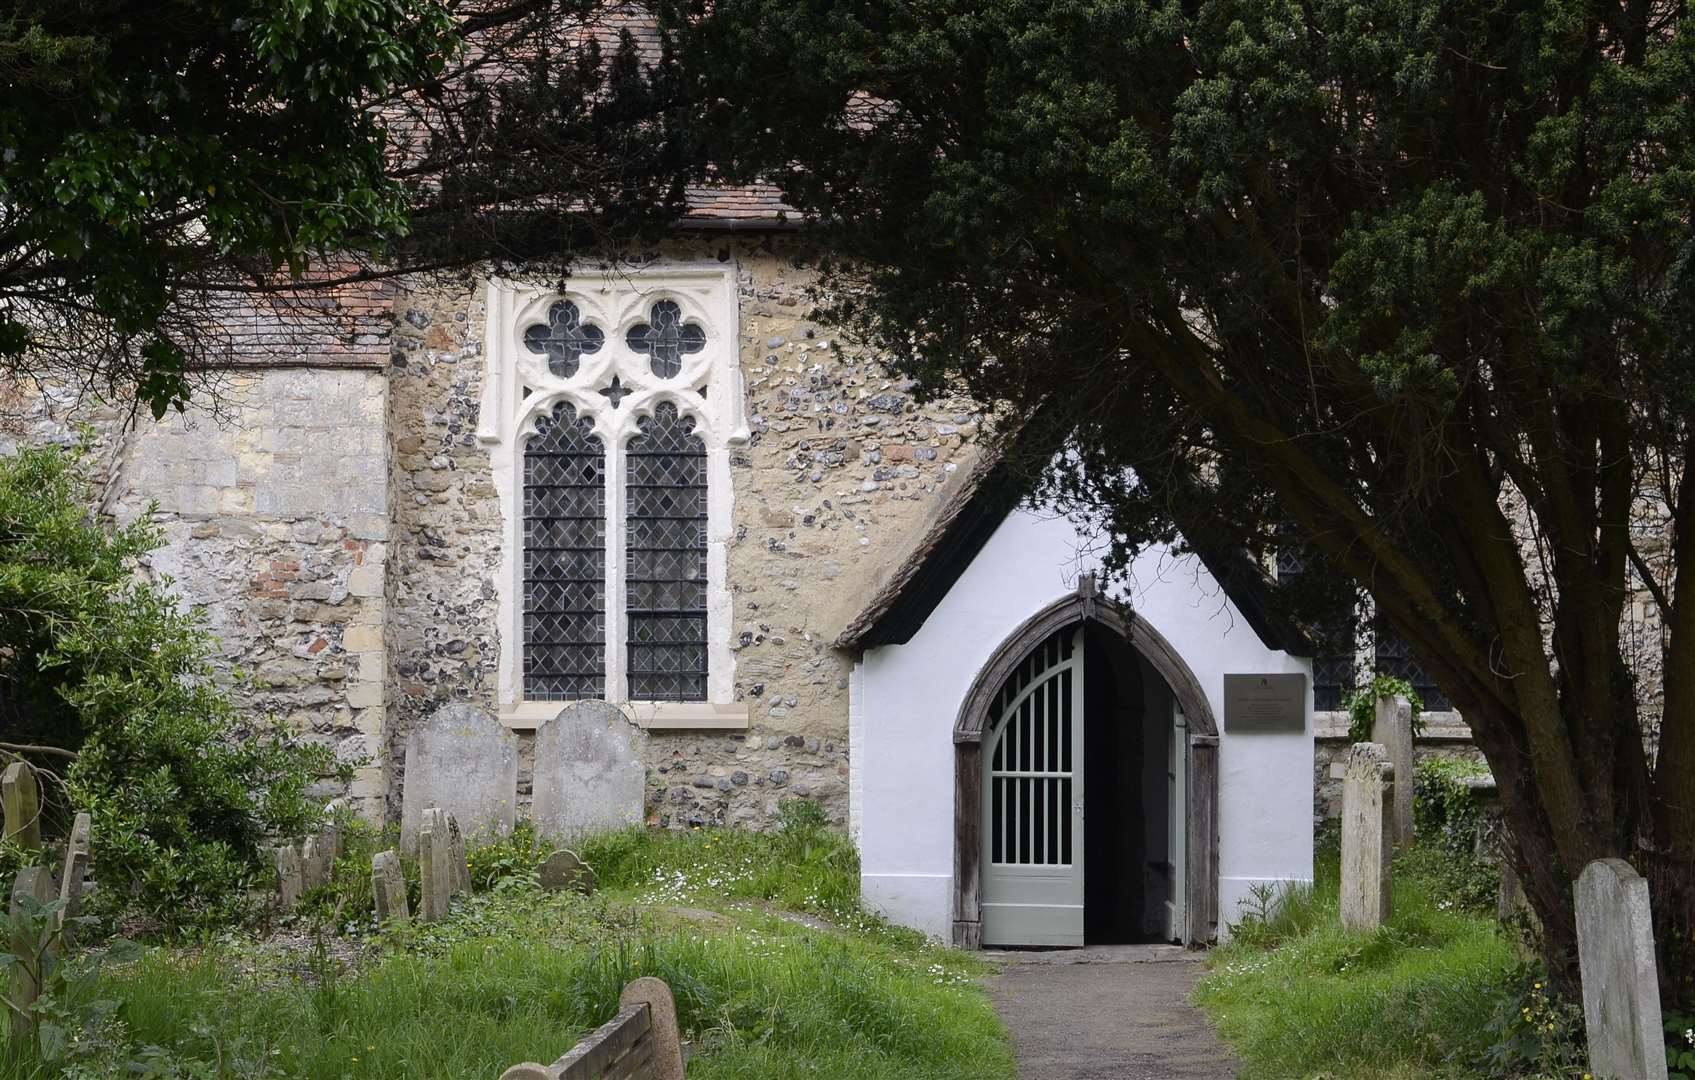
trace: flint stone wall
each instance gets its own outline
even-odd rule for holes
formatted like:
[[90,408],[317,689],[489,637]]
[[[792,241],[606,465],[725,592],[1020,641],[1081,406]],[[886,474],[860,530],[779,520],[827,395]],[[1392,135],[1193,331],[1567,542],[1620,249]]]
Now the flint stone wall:
[[[817,624],[827,598],[884,559],[935,510],[937,489],[967,458],[979,418],[963,399],[916,406],[911,389],[862,354],[836,348],[829,332],[808,319],[810,271],[796,264],[802,249],[770,238],[719,236],[677,241],[664,255],[680,259],[735,261],[749,442],[731,452],[735,531],[728,550],[738,700],[748,707],[751,727],[745,732],[653,732],[645,743],[647,821],[663,826],[767,824],[784,797],[816,798],[839,823],[847,815],[847,686],[851,661],[830,648]],[[388,580],[389,652],[394,705],[391,746],[402,746],[407,732],[446,701],[465,700],[493,709],[498,661],[496,579],[501,559],[501,516],[487,449],[475,440],[482,367],[483,294],[468,281],[463,287],[411,293],[397,301],[389,384],[394,544]],[[530,799],[534,736],[524,733],[519,785],[521,806]]]
[[27,396],[15,385],[0,388],[0,454],[21,443],[71,445],[77,422],[90,422],[97,433],[91,461],[105,494],[101,508],[123,522],[135,519],[154,501],[165,544],[150,555],[145,569],[171,578],[183,602],[202,608],[221,647],[220,669],[247,673],[234,695],[249,715],[281,717],[309,739],[330,746],[342,762],[364,762],[350,786],[325,781],[314,794],[324,797],[351,795],[366,813],[380,812],[385,789],[381,755],[385,722],[384,582],[388,535],[386,381],[378,369],[345,368],[252,370],[225,374],[196,393],[197,406],[156,423],[143,413],[127,428],[125,413],[58,388]]

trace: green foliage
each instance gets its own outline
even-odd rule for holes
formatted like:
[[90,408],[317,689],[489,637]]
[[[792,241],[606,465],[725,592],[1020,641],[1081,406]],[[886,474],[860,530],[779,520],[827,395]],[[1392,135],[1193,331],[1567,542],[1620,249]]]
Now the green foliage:
[[1669,1080],[1695,1080],[1695,1017],[1672,1009],[1663,1015]]
[[473,887],[480,890],[492,889],[504,882],[517,880],[534,883],[541,864],[550,851],[542,846],[531,821],[519,820],[510,835],[491,843],[472,843],[468,851],[468,860]]
[[1425,728],[1422,698],[1407,680],[1378,672],[1369,683],[1357,689],[1348,696],[1344,706],[1349,716],[1349,742],[1370,741],[1375,719],[1376,702],[1382,697],[1404,697],[1410,704],[1412,733],[1416,738]]
[[437,0],[240,0],[236,2],[99,0],[69,5],[49,0],[23,0],[0,13],[0,145],[7,147],[0,177],[0,236],[18,256],[0,274],[0,359],[15,362],[33,350],[64,350],[63,326],[44,312],[97,311],[111,337],[88,334],[88,348],[116,348],[125,366],[107,375],[133,382],[157,414],[188,396],[190,332],[162,323],[183,283],[215,258],[266,269],[280,265],[300,274],[314,256],[345,249],[380,251],[407,230],[404,186],[386,173],[387,140],[379,119],[364,103],[394,87],[438,73],[458,43],[447,6]]
[[132,902],[172,924],[225,921],[242,907],[246,890],[266,880],[271,868],[263,846],[268,834],[302,834],[321,813],[307,797],[308,784],[335,769],[328,749],[294,745],[279,726],[254,723],[238,715],[212,674],[213,645],[196,614],[183,610],[167,591],[168,583],[143,580],[135,569],[161,537],[145,519],[110,529],[88,519],[94,493],[77,472],[82,458],[52,448],[27,450],[0,461],[0,713],[8,739],[61,746],[76,753],[64,777],[64,799],[92,815],[94,853],[107,906]]
[[1396,856],[1393,869],[1396,875],[1409,875],[1418,880],[1430,899],[1439,909],[1462,911],[1491,916],[1496,912],[1500,875],[1497,866],[1479,859],[1471,850],[1457,851],[1421,838],[1416,844]]
[[1429,757],[1420,760],[1416,766],[1414,807],[1415,833],[1422,842],[1433,842],[1455,855],[1472,855],[1475,851],[1482,818],[1481,807],[1465,782],[1466,778],[1490,775],[1486,763],[1468,758]]
[[[754,1080],[815,1076],[841,1080],[1012,1080],[1011,1052],[978,979],[990,968],[974,957],[937,946],[917,934],[832,928],[761,911],[704,887],[690,899],[713,910],[674,911],[637,867],[678,865],[691,848],[700,864],[722,866],[721,832],[652,835],[648,852],[633,835],[621,833],[599,851],[619,850],[636,881],[584,895],[541,891],[522,873],[500,877],[492,888],[457,900],[444,920],[390,931],[352,948],[319,932],[303,945],[248,943],[232,936],[208,947],[162,947],[100,979],[97,994],[121,1004],[119,1028],[91,1037],[79,1071],[21,1070],[5,1075],[83,1079],[127,1075],[255,1080],[412,1080],[417,1077],[493,1076],[520,1060],[552,1061],[613,1013],[622,985],[638,975],[657,975],[673,986],[685,1035],[696,1045],[690,1077]],[[806,841],[772,837],[761,853],[771,862],[805,852]],[[778,871],[802,879],[816,872],[803,862]],[[818,820],[803,811],[795,816],[809,827]]]
[[1488,1023],[1504,993],[1518,1001],[1516,984],[1506,990],[1518,964],[1509,943],[1495,931],[1493,920],[1441,905],[1439,887],[1411,872],[1396,872],[1393,914],[1387,925],[1367,935],[1342,930],[1338,912],[1339,867],[1333,855],[1319,860],[1313,887],[1294,887],[1274,896],[1263,914],[1256,912],[1245,932],[1214,951],[1195,996],[1243,1061],[1242,1077],[1275,1080],[1297,1076],[1493,1077],[1484,1063],[1496,1037]]
[[586,862],[594,868],[603,887],[638,889],[648,898],[684,902],[703,894],[777,902],[789,908],[856,923],[868,920],[859,904],[859,856],[848,837],[828,829],[821,810],[809,800],[792,799],[780,806],[780,828],[765,834],[732,829],[700,829],[688,833],[658,832],[635,828],[588,838],[578,850]]
[[[15,899],[16,911],[0,914],[0,933],[7,948],[0,952],[0,978],[6,981],[0,996],[9,1019],[21,1018],[28,1041],[19,1043],[15,1034],[0,1046],[0,1060],[15,1066],[26,1063],[74,1074],[94,1044],[101,1043],[116,1011],[116,1002],[93,994],[103,963],[125,961],[135,955],[134,945],[119,938],[105,942],[98,953],[65,960],[70,944],[69,932],[90,930],[97,921],[89,917],[65,917],[66,902],[58,898],[44,903],[23,893]],[[31,1003],[12,996],[14,976],[20,971],[28,974],[39,994]]]
[[1479,1063],[1496,1076],[1526,1076],[1564,1080],[1590,1080],[1583,1013],[1579,1004],[1560,1000],[1552,990],[1546,972],[1538,967],[1523,967],[1503,980],[1489,1027],[1495,1038]]

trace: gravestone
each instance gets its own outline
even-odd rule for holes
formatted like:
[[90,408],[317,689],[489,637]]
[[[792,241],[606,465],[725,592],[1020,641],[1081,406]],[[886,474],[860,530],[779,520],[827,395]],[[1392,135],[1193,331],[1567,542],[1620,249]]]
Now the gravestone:
[[372,874],[373,894],[378,925],[409,921],[410,915],[407,887],[399,855],[393,850],[375,853],[372,860]]
[[60,878],[59,898],[65,903],[58,917],[67,941],[74,935],[74,924],[68,921],[76,918],[79,914],[91,849],[91,815],[87,812],[79,812],[75,817],[66,845],[63,871]]
[[567,849],[561,849],[553,852],[544,860],[539,869],[539,880],[543,888],[551,890],[574,890],[591,896],[596,888],[597,880],[593,870],[574,852]]
[[295,906],[305,889],[300,851],[292,844],[276,847],[275,855],[278,878],[278,898],[281,905],[286,908]]
[[461,702],[442,707],[407,738],[402,796],[401,833],[402,851],[417,852],[421,813],[426,807],[439,806],[454,816],[472,839],[510,833],[514,823],[518,760],[518,738],[487,711]]
[[641,754],[642,732],[617,708],[601,701],[574,702],[538,729],[535,745],[531,810],[538,834],[547,840],[565,840],[642,823],[645,819],[646,773]]
[[446,814],[437,806],[422,811],[420,822],[419,847],[420,881],[420,918],[424,921],[433,921],[444,916],[449,909],[458,879],[453,863],[452,842]]
[[1628,863],[1614,857],[1588,863],[1575,886],[1576,918],[1580,968],[1591,1069],[1595,1077],[1622,1080],[1665,1080],[1667,1075],[1648,884]]
[[[30,1038],[31,1028],[29,1016],[30,1007],[39,997],[41,990],[41,979],[37,964],[13,964],[9,998],[15,1008],[11,1010],[11,1030],[15,1041]],[[22,897],[28,896],[44,905],[52,900],[56,891],[50,870],[43,866],[26,866],[19,870],[14,879],[9,908],[10,917],[16,921],[23,913]]]
[[304,892],[325,885],[328,880],[328,863],[316,837],[307,837],[302,844],[300,858],[302,887]]
[[649,1005],[650,1025],[648,1036],[652,1045],[649,1076],[656,1080],[684,1080],[685,1074],[680,1032],[673,994],[664,980],[649,976],[635,979],[626,985],[621,993],[619,1002],[620,1010],[640,1003]]
[[445,818],[449,839],[448,847],[450,868],[452,872],[452,894],[468,894],[471,890],[471,884],[466,839],[455,818],[450,814]]
[[1414,745],[1410,704],[1404,697],[1377,697],[1370,741],[1384,746],[1395,776],[1400,782],[1395,786],[1392,818],[1394,844],[1398,848],[1410,845],[1414,836],[1414,806],[1415,782]]
[[4,813],[4,837],[27,849],[36,850],[41,847],[40,805],[39,789],[33,768],[23,762],[12,762],[0,776],[0,800]]
[[1383,746],[1375,743],[1355,743],[1349,751],[1344,774],[1341,853],[1340,919],[1345,928],[1370,932],[1380,926],[1390,917],[1392,897],[1391,863],[1393,852],[1394,769]]

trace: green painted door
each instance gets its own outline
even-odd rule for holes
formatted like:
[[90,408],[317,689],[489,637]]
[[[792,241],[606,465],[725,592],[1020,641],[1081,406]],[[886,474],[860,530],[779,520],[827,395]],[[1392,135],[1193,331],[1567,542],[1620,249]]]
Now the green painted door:
[[1011,676],[995,701],[997,713],[985,752],[982,940],[985,945],[1081,946],[1084,942],[1084,734],[1083,629],[1062,629],[1042,643]]

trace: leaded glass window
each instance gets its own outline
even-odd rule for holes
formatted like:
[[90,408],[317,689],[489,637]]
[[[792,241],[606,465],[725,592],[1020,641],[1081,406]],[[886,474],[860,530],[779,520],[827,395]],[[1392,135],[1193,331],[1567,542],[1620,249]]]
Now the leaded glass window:
[[[1333,621],[1313,628],[1317,654],[1312,657],[1312,677],[1315,711],[1339,711],[1355,685],[1357,619],[1351,610]],[[1312,573],[1317,565],[1308,549],[1292,541],[1279,548],[1277,555],[1277,574],[1279,582],[1290,587],[1299,587],[1303,576]]]
[[525,697],[536,700],[570,700],[605,697],[605,606],[605,451],[589,417],[581,417],[570,404],[562,401],[536,420],[536,430],[523,449],[523,668]]
[[1410,645],[1396,633],[1385,619],[1380,618],[1374,621],[1375,647],[1375,665],[1378,672],[1403,679],[1411,685],[1421,698],[1424,709],[1430,711],[1445,711],[1453,708],[1450,702],[1413,656]]
[[567,379],[576,374],[581,356],[598,352],[604,339],[604,332],[597,326],[583,320],[577,304],[561,299],[550,306],[546,323],[535,323],[525,329],[523,337],[525,346],[531,353],[546,354],[549,371],[556,376]]
[[647,322],[636,325],[628,332],[626,340],[631,351],[647,354],[652,373],[661,378],[672,378],[681,371],[683,356],[699,352],[706,346],[705,330],[695,322],[684,322],[679,304],[668,300],[659,300],[652,305]]
[[642,417],[626,451],[626,587],[628,687],[631,700],[705,701],[708,666],[706,626],[707,552],[706,448],[691,418],[681,416],[674,405],[661,402],[652,415]]

